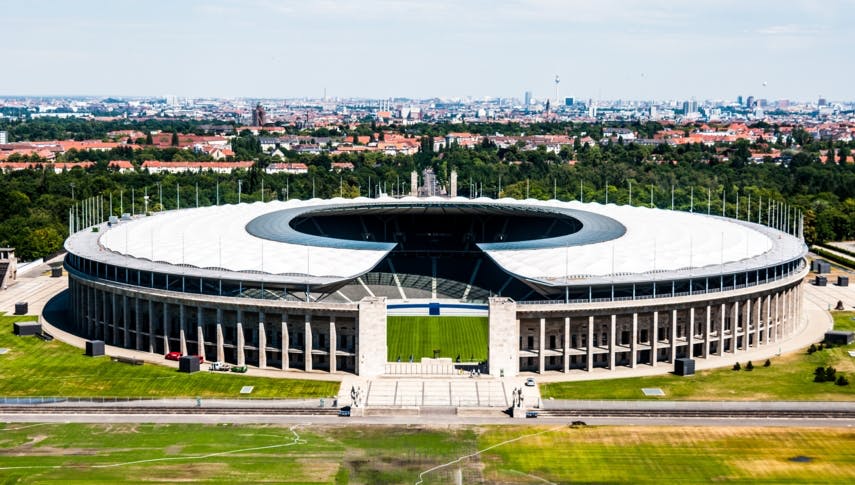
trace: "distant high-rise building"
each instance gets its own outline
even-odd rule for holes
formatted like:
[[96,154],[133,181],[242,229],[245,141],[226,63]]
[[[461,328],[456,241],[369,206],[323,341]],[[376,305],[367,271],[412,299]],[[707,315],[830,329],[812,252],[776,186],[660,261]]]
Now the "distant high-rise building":
[[531,105],[532,99],[532,93],[529,91],[525,91],[524,96],[524,106],[527,107]]
[[818,106],[825,106],[828,104],[826,98],[820,97],[818,100]]
[[259,102],[254,109],[252,113],[252,126],[264,126],[266,119],[266,114],[264,109]]
[[565,97],[565,103],[564,101],[565,106],[573,106],[574,104],[574,98],[572,97]]
[[741,106],[743,105],[743,97],[744,96],[740,95],[738,96],[737,97],[737,104]]
[[8,136],[6,131],[0,131],[0,144],[7,144],[8,142]]
[[698,106],[697,101],[693,99],[693,100],[683,102],[683,111],[684,115],[690,115],[698,112]]
[[748,96],[746,100],[746,102],[745,107],[750,109],[755,107],[755,100],[754,96]]

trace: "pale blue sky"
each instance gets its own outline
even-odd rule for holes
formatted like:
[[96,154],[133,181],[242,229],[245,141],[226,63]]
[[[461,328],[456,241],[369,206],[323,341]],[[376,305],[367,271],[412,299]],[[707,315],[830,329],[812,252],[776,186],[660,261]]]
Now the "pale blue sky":
[[692,0],[518,0],[500,1],[478,0],[132,0],[96,1],[0,0],[0,27],[3,73],[0,77],[0,95],[43,94],[281,97],[321,96],[325,87],[329,96],[360,97],[409,97],[516,96],[530,89],[536,97],[553,96],[552,76],[561,75],[561,95],[610,99],[732,99],[738,95],[813,100],[822,95],[835,100],[852,100],[855,69],[855,1],[851,0]]

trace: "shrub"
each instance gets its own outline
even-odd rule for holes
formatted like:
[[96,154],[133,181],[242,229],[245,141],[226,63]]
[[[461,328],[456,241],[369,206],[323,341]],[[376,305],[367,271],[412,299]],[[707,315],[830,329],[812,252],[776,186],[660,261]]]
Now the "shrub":
[[752,371],[754,368],[753,363],[750,361],[747,362],[745,369],[747,371]]
[[842,374],[838,376],[836,381],[835,382],[836,385],[841,386],[845,386],[849,385],[848,379]]
[[826,377],[825,368],[824,368],[820,366],[815,369],[814,374],[814,382],[818,382],[819,383],[824,382],[826,381]]
[[764,364],[764,367],[769,367],[771,366],[771,362],[770,359],[767,359]]
[[737,371],[741,370],[741,366],[738,362],[736,363],[735,363],[732,369],[732,370]]
[[836,378],[836,369],[830,366],[825,369],[826,381],[830,382],[834,382]]
[[817,347],[817,351],[822,351],[823,349],[823,345],[821,342]]
[[815,344],[811,344],[807,351],[808,354],[811,354],[817,351],[817,348]]

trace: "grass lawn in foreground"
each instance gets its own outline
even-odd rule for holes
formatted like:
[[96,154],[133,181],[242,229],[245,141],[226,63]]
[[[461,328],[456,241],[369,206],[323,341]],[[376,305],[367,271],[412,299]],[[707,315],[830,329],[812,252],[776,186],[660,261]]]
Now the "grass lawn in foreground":
[[137,366],[111,361],[109,357],[85,357],[82,350],[58,341],[45,342],[35,336],[19,337],[12,334],[12,323],[16,321],[32,320],[36,318],[0,315],[0,348],[9,348],[8,352],[0,356],[0,396],[56,396],[79,397],[98,396],[121,397],[242,397],[239,393],[242,386],[254,386],[251,397],[325,397],[338,394],[339,382],[254,377],[240,374],[201,372],[192,374],[180,373],[175,368],[148,364]]
[[462,361],[482,361],[487,359],[488,331],[488,319],[484,317],[446,316],[389,316],[387,320],[387,331],[388,359],[391,363],[399,358],[403,361],[407,361],[412,353],[415,362],[422,357],[433,357],[433,349],[441,349],[440,357],[456,359],[459,354]]
[[[855,358],[849,356],[848,351],[855,350],[855,343],[846,347],[837,347],[816,352],[810,355],[803,351],[772,358],[770,367],[763,367],[763,360],[753,362],[754,371],[744,370],[747,362],[737,356],[732,362],[739,361],[743,369],[738,372],[727,368],[701,371],[692,376],[683,377],[670,374],[656,376],[590,381],[551,383],[540,384],[542,398],[571,399],[640,399],[715,400],[855,400],[855,385],[839,386],[832,383],[813,383],[813,373],[817,366],[833,366],[855,383]],[[644,397],[641,388],[660,387],[666,394],[662,397]],[[659,363],[664,366],[672,365],[667,363]]]
[[86,483],[203,481],[221,483],[258,483],[262,482],[390,484],[415,483],[421,472],[498,444],[486,452],[424,475],[424,484],[453,483],[458,472],[466,483],[640,483],[704,483],[715,481],[750,483],[851,483],[855,478],[855,450],[853,434],[845,429],[690,427],[543,427],[539,426],[377,427],[300,425],[293,429],[274,425],[31,424],[0,424],[0,475],[6,482],[39,483],[59,480]]

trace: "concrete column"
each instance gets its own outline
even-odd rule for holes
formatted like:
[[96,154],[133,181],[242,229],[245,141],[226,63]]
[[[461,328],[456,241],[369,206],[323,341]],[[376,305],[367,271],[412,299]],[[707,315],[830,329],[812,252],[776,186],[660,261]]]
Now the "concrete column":
[[128,309],[128,298],[126,295],[122,295],[123,336],[122,339],[124,348],[128,348],[130,343],[129,334],[129,321],[130,317]]
[[709,357],[710,346],[711,330],[711,305],[708,304],[706,307],[706,314],[704,330],[704,334],[703,353],[702,357],[706,359]]
[[223,310],[220,308],[216,308],[216,357],[217,361],[221,362],[225,362],[224,351],[224,342],[222,324],[223,326]]
[[308,372],[312,370],[312,351],[313,343],[311,321],[311,315],[306,314],[304,324],[304,370]]
[[671,311],[671,319],[670,326],[671,324],[670,341],[670,349],[669,362],[674,363],[676,358],[677,352],[677,310],[675,309]]
[[87,303],[86,321],[87,329],[86,334],[90,339],[94,334],[94,304],[93,302],[94,300],[92,288],[86,286],[82,286],[86,294],[86,305]]
[[563,372],[568,374],[570,366],[570,354],[569,356],[570,348],[570,318],[565,316],[564,321],[564,328],[563,351]]
[[134,299],[135,305],[135,350],[142,350],[141,346],[142,340],[142,314],[141,301],[138,297]]
[[776,292],[774,296],[774,322],[775,340],[778,341],[781,339],[780,324],[780,292]]
[[180,351],[182,355],[187,355],[186,326],[185,304],[181,303],[183,304],[179,304],[179,333]]
[[774,326],[771,320],[771,295],[766,295],[764,299],[765,299],[765,319],[766,341],[767,345],[774,341]]
[[108,344],[111,342],[108,332],[109,332],[109,326],[110,322],[108,321],[109,317],[107,316],[108,298],[107,299],[108,294],[102,290],[99,290],[98,293],[100,294],[101,306],[101,317],[99,323],[101,330],[102,339]]
[[638,332],[638,315],[635,311],[632,316],[632,320],[630,340],[630,367],[635,368],[637,364],[637,354]]
[[610,319],[609,336],[609,370],[615,370],[616,354],[615,342],[616,326],[616,315],[612,314]]
[[164,301],[162,304],[162,311],[163,321],[162,319],[163,327],[163,350],[165,354],[170,352],[169,343],[169,324],[168,303]]
[[593,349],[594,327],[594,316],[589,316],[588,319],[587,337],[586,354],[586,371],[592,371],[593,367]]
[[693,306],[689,311],[689,324],[687,336],[687,351],[686,356],[689,358],[694,358],[694,345],[695,323],[695,309]]
[[658,363],[658,322],[659,318],[658,311],[653,311],[653,318],[651,326],[651,351],[650,349],[651,356],[650,360],[653,367],[656,367]]
[[242,366],[246,365],[245,356],[245,336],[243,330],[243,311],[239,309],[237,312],[236,333],[237,335],[237,354],[236,358],[238,366]]
[[538,348],[538,373],[543,374],[545,367],[545,318],[540,318],[539,321]]
[[196,320],[197,328],[197,354],[202,356],[207,359],[206,351],[205,347],[204,328],[204,322],[203,320],[204,308],[200,306],[197,309],[197,316]]
[[722,303],[720,306],[720,319],[719,336],[718,356],[723,356],[724,352],[725,336],[726,312],[726,303]]
[[329,354],[330,360],[329,369],[330,373],[337,373],[337,361],[336,357],[337,347],[337,334],[336,330],[335,317],[331,315],[329,325]]
[[155,352],[155,342],[156,336],[155,332],[156,316],[154,302],[151,298],[148,302],[148,310],[149,330],[149,334],[148,345],[150,354]]
[[289,337],[287,323],[287,316],[283,313],[281,316],[281,366],[283,370],[287,370],[290,364],[289,361]]
[[265,316],[264,312],[259,312],[258,337],[258,365],[261,370],[267,367],[267,358],[266,354],[267,342],[265,326]]

